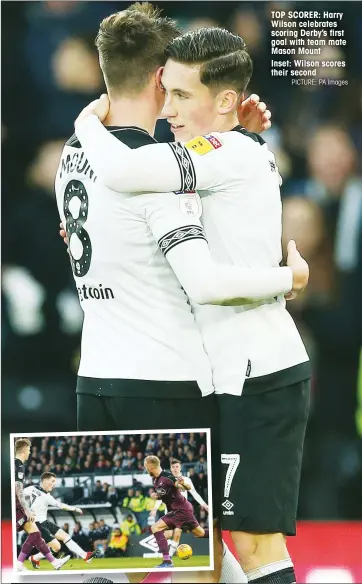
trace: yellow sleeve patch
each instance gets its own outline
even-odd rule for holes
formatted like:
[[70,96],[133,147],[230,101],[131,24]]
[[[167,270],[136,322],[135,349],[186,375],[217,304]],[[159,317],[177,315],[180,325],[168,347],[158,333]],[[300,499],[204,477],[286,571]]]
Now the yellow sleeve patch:
[[214,149],[213,145],[211,144],[209,140],[202,136],[199,136],[185,143],[186,148],[187,148],[200,155],[202,155],[206,154]]

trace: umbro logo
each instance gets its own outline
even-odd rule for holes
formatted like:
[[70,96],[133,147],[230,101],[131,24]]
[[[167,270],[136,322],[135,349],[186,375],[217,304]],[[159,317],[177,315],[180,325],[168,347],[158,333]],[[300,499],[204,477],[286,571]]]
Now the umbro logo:
[[235,505],[228,500],[227,500],[223,502],[222,505],[226,510],[227,511],[223,511],[223,515],[234,515],[234,511],[231,510],[234,506]]

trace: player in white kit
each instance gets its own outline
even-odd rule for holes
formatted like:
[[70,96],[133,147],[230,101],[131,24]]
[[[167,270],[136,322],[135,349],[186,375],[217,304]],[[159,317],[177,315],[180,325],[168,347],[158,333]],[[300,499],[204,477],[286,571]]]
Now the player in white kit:
[[[137,192],[149,190],[182,192],[197,190],[202,199],[202,222],[213,257],[222,263],[259,268],[277,267],[282,259],[281,240],[281,206],[278,170],[273,156],[260,136],[250,134],[237,123],[237,105],[251,75],[251,62],[241,38],[219,29],[202,29],[175,39],[167,50],[168,58],[161,81],[167,92],[165,112],[176,138],[187,142],[151,145],[134,151],[113,138],[94,116],[80,117],[76,132],[94,169],[109,188]],[[289,584],[295,581],[295,574],[285,544],[285,535],[294,535],[303,446],[309,406],[310,363],[305,348],[293,321],[286,310],[283,294],[245,307],[227,308],[192,306],[213,368],[213,376],[221,414],[222,461],[225,469],[222,507],[223,525],[232,531],[241,562],[249,579],[255,582]]]
[[[83,559],[86,563],[90,563],[97,555],[97,551],[91,552],[86,552],[62,529],[57,525],[47,519],[48,507],[55,507],[83,515],[83,511],[80,508],[61,503],[54,498],[51,494],[55,487],[56,481],[56,474],[49,472],[45,472],[41,476],[39,485],[31,485],[24,489],[24,494],[29,503],[30,509],[35,515],[35,521],[44,540],[54,552],[58,552],[61,547],[60,542],[63,542],[66,547],[76,555]],[[30,557],[34,569],[39,569],[40,560],[44,558],[42,552]]]
[[[276,264],[268,268],[217,264],[212,260],[200,220],[201,210],[200,197],[181,194],[177,199],[172,193],[134,197],[127,191],[120,196],[106,188],[84,152],[83,145],[73,136],[64,150],[57,177],[56,185],[58,205],[62,219],[66,220],[72,263],[85,316],[82,340],[82,356],[78,382],[80,425],[89,424],[92,429],[105,425],[109,429],[133,426],[134,399],[144,398],[145,412],[141,425],[147,429],[161,417],[168,428],[175,425],[194,425],[191,416],[200,424],[217,430],[217,419],[213,425],[210,414],[214,407],[208,399],[212,397],[211,371],[186,298],[183,291],[157,250],[155,239],[189,297],[199,303],[242,303],[285,295],[293,288],[291,271]],[[158,108],[163,100],[157,69],[151,75],[142,77],[144,86],[137,99],[128,85],[136,80],[128,74],[137,72],[141,79],[140,62],[128,64],[127,75],[122,76],[122,49],[117,56],[117,67],[110,69],[111,55],[105,53],[105,44],[98,44],[107,85],[115,104],[107,122],[121,124],[127,117],[127,125],[107,128],[118,138],[134,149],[153,142],[147,130],[152,133]],[[186,148],[182,149],[177,163],[183,168],[180,189],[189,190],[195,179]],[[111,28],[122,24],[122,17],[118,16],[105,23]],[[126,112],[130,90],[132,94],[132,114]],[[153,104],[147,121],[145,103]],[[158,34],[148,51],[148,58],[153,49]],[[206,411],[208,416],[206,425],[202,424]],[[101,224],[107,231],[107,237],[102,233]],[[118,33],[119,48],[123,37]],[[200,405],[200,389],[203,397]]]

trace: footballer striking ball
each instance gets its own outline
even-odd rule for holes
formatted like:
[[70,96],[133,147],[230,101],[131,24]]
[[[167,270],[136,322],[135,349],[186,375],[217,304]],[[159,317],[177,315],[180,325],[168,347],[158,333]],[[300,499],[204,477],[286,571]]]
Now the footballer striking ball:
[[186,560],[190,558],[192,556],[193,552],[191,546],[187,544],[180,544],[177,549],[177,554],[178,558],[182,560]]

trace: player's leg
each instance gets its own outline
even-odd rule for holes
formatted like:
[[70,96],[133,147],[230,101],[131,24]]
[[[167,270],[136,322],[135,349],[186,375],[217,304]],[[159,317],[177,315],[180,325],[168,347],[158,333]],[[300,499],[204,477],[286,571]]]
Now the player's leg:
[[[34,569],[39,569],[40,567],[40,561],[45,558],[44,554],[40,552],[30,557],[30,560]],[[46,541],[46,538],[45,540],[52,552],[57,553],[61,550],[61,545],[59,541],[58,542],[56,538],[54,538],[50,541]]]
[[99,555],[97,550],[91,552],[87,552],[82,549],[65,531],[61,529],[57,529],[55,536],[57,540],[62,541],[67,548],[74,554],[78,556],[82,559],[87,563],[90,563],[93,559]]
[[[165,534],[166,539],[171,539],[170,544],[169,551],[171,558],[173,557],[177,550],[178,546],[179,545],[182,533],[182,529],[176,527],[173,531],[169,530],[166,531]],[[170,533],[171,535],[172,536],[168,537]]]
[[242,567],[249,581],[266,584],[290,584],[295,582],[295,573],[286,545],[285,535],[295,535],[298,497],[304,438],[309,408],[309,382],[302,382],[289,387],[257,394],[238,396],[220,395],[221,425],[225,419],[229,432],[222,435],[224,444],[222,460],[224,464],[223,528],[230,531]]
[[42,537],[38,528],[34,522],[26,522],[23,526],[24,531],[28,534],[28,536],[22,547],[17,562],[18,568],[21,572],[24,568],[23,563],[31,554],[34,547],[37,548],[52,565],[54,569],[59,569],[70,559],[70,555],[61,560],[56,559],[51,552],[50,548]]
[[172,562],[166,537],[165,536],[165,531],[169,529],[174,527],[173,522],[173,513],[168,513],[157,521],[156,523],[152,525],[151,530],[155,538],[160,552],[163,556],[163,562],[158,566],[163,568],[172,567],[173,563]]
[[233,554],[230,550],[225,542],[223,540],[222,544],[223,548],[223,555],[222,560],[221,573],[219,582],[226,584],[246,584],[248,580],[245,574],[242,569],[240,564],[238,560]]
[[209,538],[209,529],[201,527],[200,525],[197,525],[197,527],[194,527],[191,531],[195,538]]

